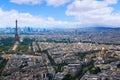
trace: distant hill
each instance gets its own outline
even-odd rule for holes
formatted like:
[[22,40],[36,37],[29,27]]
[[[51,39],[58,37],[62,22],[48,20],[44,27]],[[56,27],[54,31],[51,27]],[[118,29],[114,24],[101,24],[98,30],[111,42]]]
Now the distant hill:
[[85,28],[81,28],[79,29],[88,30],[120,30],[120,28],[119,27],[115,28],[107,27],[87,27]]

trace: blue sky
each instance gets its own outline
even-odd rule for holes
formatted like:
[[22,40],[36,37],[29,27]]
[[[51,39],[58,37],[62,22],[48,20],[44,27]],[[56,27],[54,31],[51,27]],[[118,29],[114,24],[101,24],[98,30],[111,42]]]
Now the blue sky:
[[77,27],[92,27],[96,26],[115,27],[120,27],[120,1],[118,0],[0,0],[0,19],[1,17],[0,23],[0,27],[14,27],[14,22],[17,18],[18,19],[20,28],[21,27],[27,26],[36,27],[59,27],[57,26],[62,27],[70,28]]
[[66,5],[55,7],[51,6],[47,6],[45,3],[34,5],[29,5],[23,4],[19,5],[14,3],[10,3],[9,0],[4,0],[6,1],[2,0],[0,2],[2,6],[1,6],[3,10],[8,11],[12,9],[14,9],[20,12],[29,13],[33,15],[39,15],[45,17],[50,17],[48,16],[53,17],[58,20],[68,20],[72,19],[69,15],[69,17],[65,15]]

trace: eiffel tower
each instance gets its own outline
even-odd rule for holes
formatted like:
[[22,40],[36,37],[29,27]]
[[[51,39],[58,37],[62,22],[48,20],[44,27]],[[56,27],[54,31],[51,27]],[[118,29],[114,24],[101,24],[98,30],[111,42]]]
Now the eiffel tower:
[[20,42],[19,35],[18,36],[18,31],[17,20],[15,22],[16,27],[15,30],[15,38],[14,42],[17,43],[15,42]]

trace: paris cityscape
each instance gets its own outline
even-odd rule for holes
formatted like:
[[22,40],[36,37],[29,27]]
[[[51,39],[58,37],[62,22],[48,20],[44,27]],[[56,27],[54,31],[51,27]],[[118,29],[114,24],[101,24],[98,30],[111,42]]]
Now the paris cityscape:
[[[1,54],[0,61],[0,76],[1,74],[0,80],[52,80],[102,80],[119,80],[120,78],[120,45],[120,38],[120,29],[109,28],[105,30],[105,29],[101,27],[101,30],[97,28],[91,29],[92,30],[84,29],[68,29],[64,30],[58,29],[53,29],[49,30],[45,29],[37,29],[34,34],[34,29],[32,29],[28,27],[24,29],[22,29],[26,31],[22,31],[18,30],[17,24],[17,20],[14,22],[16,23],[15,34],[13,34],[10,28],[6,28],[3,32],[4,34],[1,33],[0,38],[1,46],[0,50]],[[21,35],[18,34],[18,31],[20,31]]]
[[[119,0],[110,0],[112,1],[106,0],[59,0],[61,1],[53,0],[18,0],[20,1],[14,0],[6,0],[6,2],[0,0],[0,19],[1,17],[0,24],[0,80],[120,80],[120,22],[120,15],[118,7],[120,3]],[[45,18],[46,15],[51,16]],[[77,22],[73,17],[77,18]],[[63,12],[67,9],[65,13]],[[44,14],[43,16],[42,11]]]

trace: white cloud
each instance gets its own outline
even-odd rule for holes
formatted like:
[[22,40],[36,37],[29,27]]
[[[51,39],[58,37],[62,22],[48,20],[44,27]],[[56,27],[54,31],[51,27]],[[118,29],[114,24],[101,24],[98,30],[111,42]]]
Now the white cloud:
[[72,0],[46,0],[47,5],[55,6],[55,7],[63,5],[71,1]]
[[[119,27],[120,25],[120,13],[114,13],[114,7],[111,5],[115,5],[119,2],[117,1],[119,0],[12,0],[10,1],[18,4],[33,4],[31,5],[39,4],[43,1],[48,5],[51,6],[57,7],[65,4],[70,3],[67,7],[66,14],[67,16],[71,16],[76,17],[74,18],[78,20],[78,22],[73,22],[61,21],[57,21],[53,18],[51,17],[45,18],[38,16],[34,16],[28,13],[20,13],[14,10],[13,10],[6,12],[1,10],[4,14],[8,16],[9,22],[12,20],[14,20],[13,17],[19,19],[21,23],[21,25],[25,25],[40,26],[46,26],[50,25],[55,26],[71,26],[71,27],[75,26],[79,27],[77,26],[104,26]],[[5,23],[6,24],[5,22],[1,23],[0,25]],[[1,14],[0,13],[1,18],[3,15],[1,17]],[[6,17],[5,17],[6,19],[8,18]],[[7,20],[6,22],[8,22]]]
[[118,0],[100,0],[102,1],[94,0],[77,0],[73,1],[70,5],[69,4],[66,11],[66,15],[69,16],[73,16],[78,20],[80,21],[83,26],[107,26],[116,27],[120,27],[120,14],[118,13],[114,13],[114,7],[112,7],[112,5],[117,4]]
[[40,4],[42,0],[10,0],[10,2],[18,4],[28,4],[33,5]]
[[33,27],[43,27],[41,28],[45,27],[49,28],[50,27],[59,27],[57,26],[62,27],[74,27],[72,26],[79,24],[77,23],[72,23],[65,21],[56,21],[54,18],[50,17],[47,18],[39,16],[34,16],[28,13],[20,13],[17,11],[16,10],[4,11],[0,8],[0,27],[15,27],[15,20],[18,19],[19,28],[20,27],[30,26]]

